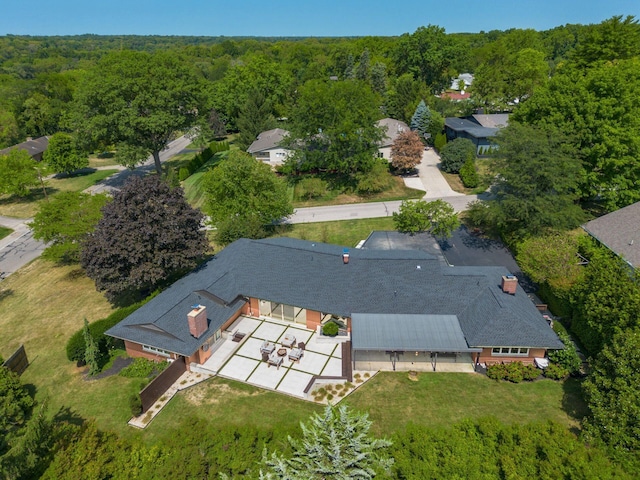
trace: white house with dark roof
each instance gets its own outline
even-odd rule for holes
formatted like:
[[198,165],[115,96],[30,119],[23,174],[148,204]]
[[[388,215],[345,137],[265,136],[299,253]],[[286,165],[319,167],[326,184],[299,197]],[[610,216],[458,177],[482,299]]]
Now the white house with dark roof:
[[289,150],[280,146],[282,140],[289,135],[289,131],[279,128],[277,128],[260,133],[254,142],[253,142],[246,151],[257,159],[269,164],[274,167],[282,164],[291,153]]
[[422,251],[355,249],[347,252],[343,247],[288,238],[260,240],[241,239],[231,244],[206,263],[168,288],[107,332],[111,336],[122,339],[130,356],[155,359],[184,358],[187,366],[203,365],[223,341],[223,333],[241,316],[275,319],[315,330],[333,317],[342,321],[350,335],[350,355],[343,357],[356,370],[391,370],[417,364],[428,365],[435,361],[462,362],[471,365],[519,361],[531,364],[536,357],[544,357],[548,349],[561,349],[563,345],[512,275],[503,267],[448,267],[435,256]]
[[396,139],[399,134],[410,130],[409,126],[404,122],[390,118],[385,118],[376,122],[376,126],[382,129],[385,134],[379,144],[379,157],[391,161],[391,149]]
[[588,222],[582,226],[586,232],[617,255],[624,259],[628,264],[634,268],[640,268],[640,201],[632,204]]

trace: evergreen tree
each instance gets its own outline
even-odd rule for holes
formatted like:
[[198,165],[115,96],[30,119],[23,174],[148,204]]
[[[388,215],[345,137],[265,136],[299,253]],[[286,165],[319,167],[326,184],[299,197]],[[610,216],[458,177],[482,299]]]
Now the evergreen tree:
[[237,121],[237,125],[240,132],[236,142],[242,150],[246,150],[260,133],[272,129],[276,127],[276,120],[272,113],[271,105],[262,91],[254,90],[249,94],[247,99],[241,108],[239,114]]
[[365,49],[361,55],[359,63],[356,70],[355,75],[356,79],[366,81],[370,78],[370,57],[368,49]]
[[340,480],[353,479],[371,479],[382,471],[388,471],[394,461],[382,452],[392,445],[387,439],[376,439],[369,436],[371,424],[367,414],[351,413],[344,404],[338,407],[328,405],[322,415],[315,413],[308,424],[301,424],[303,436],[301,440],[288,439],[293,451],[291,458],[278,455],[274,452],[270,458],[265,458],[265,463],[269,470],[264,477],[269,478],[318,480],[328,478]]
[[371,68],[370,76],[370,80],[371,86],[373,91],[381,95],[384,95],[387,89],[387,80],[386,65],[380,62],[376,62]]
[[421,100],[416,109],[412,117],[410,125],[411,130],[417,131],[421,138],[424,138],[424,134],[429,130],[431,116],[431,112],[429,108],[425,103],[424,100]]
[[89,328],[89,324],[86,318],[84,319],[83,336],[86,347],[84,356],[86,364],[89,366],[89,376],[96,374],[99,370],[98,358],[99,356],[99,351],[95,340],[91,334]]
[[354,58],[352,54],[349,54],[347,58],[346,66],[344,72],[344,78],[348,80],[356,79],[355,78],[355,62]]

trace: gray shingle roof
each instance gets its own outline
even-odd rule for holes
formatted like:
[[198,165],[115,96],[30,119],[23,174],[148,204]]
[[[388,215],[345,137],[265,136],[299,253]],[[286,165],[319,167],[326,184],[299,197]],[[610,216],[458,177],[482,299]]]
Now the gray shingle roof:
[[277,128],[260,133],[255,141],[251,144],[247,150],[247,152],[251,154],[280,147],[278,146],[282,139],[290,133],[286,130]]
[[477,123],[483,127],[492,128],[502,128],[508,126],[509,114],[475,114],[471,116]]
[[381,147],[385,147],[394,145],[395,140],[400,133],[405,132],[410,130],[409,126],[405,122],[397,120],[390,118],[385,118],[376,122],[376,127],[382,128],[384,135],[379,145]]
[[16,145],[0,150],[0,155],[6,155],[11,151],[15,149],[21,149],[26,151],[33,157],[43,153],[47,149],[49,141],[49,137],[44,136],[35,139],[31,139]]
[[591,221],[583,225],[583,229],[615,253],[623,258],[635,268],[640,267],[640,201]]
[[352,346],[353,350],[394,351],[463,352],[480,351],[480,349],[469,348],[459,324],[458,320],[455,315],[413,315],[391,314],[365,314],[353,313],[352,318]]
[[[443,267],[437,257],[419,251],[351,249],[349,263],[345,265],[342,260],[343,247],[288,238],[276,238],[257,241],[242,239],[231,244],[199,269],[180,280],[106,333],[113,336],[151,345],[185,355],[193,353],[199,345],[188,333],[186,317],[192,303],[206,304],[212,331],[241,306],[238,300],[226,307],[193,292],[203,289],[230,303],[240,295],[306,308],[326,313],[350,317],[354,312],[376,314],[457,315],[469,346],[518,346],[548,348],[563,348],[561,343],[523,291],[519,288],[515,296],[503,293],[499,287],[501,276],[510,273],[503,267]],[[156,324],[174,337],[160,336],[155,331],[134,326],[144,324]],[[162,346],[154,341],[155,336],[162,340]],[[137,332],[135,338],[129,333],[133,330]]]

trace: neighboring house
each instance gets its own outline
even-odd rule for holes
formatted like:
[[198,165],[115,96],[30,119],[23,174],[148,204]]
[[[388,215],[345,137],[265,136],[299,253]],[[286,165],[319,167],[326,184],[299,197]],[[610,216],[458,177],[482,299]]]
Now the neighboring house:
[[452,82],[450,86],[450,90],[457,90],[461,91],[466,90],[466,88],[472,85],[474,79],[474,75],[470,73],[462,73],[456,78],[452,79]]
[[544,357],[548,349],[560,349],[564,346],[511,274],[503,267],[452,267],[444,265],[437,256],[422,251],[353,249],[349,252],[339,246],[287,238],[259,240],[241,239],[228,246],[206,263],[168,288],[108,331],[108,335],[124,340],[127,352],[132,357],[185,359],[187,366],[203,364],[224,341],[223,334],[239,316],[268,317],[299,324],[314,330],[332,317],[340,318],[350,333],[352,368],[358,370],[393,370],[397,365],[431,364],[435,361],[473,364],[518,361],[531,364],[535,357]]
[[378,157],[391,161],[391,148],[399,134],[410,130],[409,126],[404,122],[390,118],[385,118],[376,122],[376,126],[382,129],[384,133],[384,135],[379,145],[379,150]]
[[447,99],[458,102],[461,101],[469,100],[471,96],[470,92],[466,92],[448,91],[449,92],[444,92],[440,94],[440,98]]
[[37,161],[41,161],[43,156],[44,151],[48,148],[49,137],[44,136],[34,139],[29,137],[26,141],[16,145],[0,150],[0,155],[6,155],[11,151],[15,149],[21,149],[27,151],[33,159]]
[[260,133],[256,139],[249,147],[246,151],[257,159],[274,166],[281,165],[290,154],[290,150],[280,146],[280,142],[290,133],[286,130],[278,128]]
[[477,114],[467,117],[460,118],[456,117],[447,117],[445,120],[445,131],[448,142],[458,138],[466,138],[472,141],[476,147],[478,156],[484,154],[496,146],[490,141],[498,132],[502,128],[508,125],[508,114]]
[[624,259],[628,264],[634,268],[640,268],[640,201],[605,215],[586,223],[582,227],[586,232],[617,255]]

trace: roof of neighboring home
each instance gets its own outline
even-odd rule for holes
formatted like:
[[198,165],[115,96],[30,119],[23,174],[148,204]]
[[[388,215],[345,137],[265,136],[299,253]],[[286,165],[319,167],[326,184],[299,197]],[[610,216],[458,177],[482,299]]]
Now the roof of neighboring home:
[[453,91],[447,91],[449,92],[444,92],[440,94],[441,99],[442,98],[447,98],[451,100],[456,100],[456,101],[469,99],[471,96],[470,92],[466,91],[464,93]]
[[591,221],[583,225],[583,229],[616,254],[623,258],[635,268],[640,267],[640,202],[637,202]]
[[448,117],[445,120],[445,126],[457,132],[464,132],[476,138],[485,138],[495,136],[500,129],[498,128],[489,128],[480,126],[479,124],[466,118]]
[[382,128],[385,133],[379,145],[381,147],[385,147],[394,145],[395,140],[400,133],[405,132],[410,130],[409,126],[403,121],[397,120],[390,118],[385,118],[376,122],[376,126]]
[[248,153],[254,153],[272,149],[275,148],[279,148],[279,144],[285,136],[286,136],[290,133],[286,130],[278,128],[260,133],[255,141],[251,144],[247,150]]
[[492,128],[502,128],[508,126],[509,114],[475,114],[471,116],[477,123],[483,127]]
[[11,151],[15,149],[21,149],[26,151],[33,157],[44,152],[48,148],[49,138],[50,137],[44,136],[35,139],[31,139],[16,145],[0,150],[0,155],[6,155]]
[[[243,304],[238,296],[250,297],[347,317],[355,312],[377,314],[456,315],[470,347],[505,346],[551,348],[563,348],[561,343],[520,287],[514,296],[501,291],[500,284],[501,276],[510,274],[504,267],[443,267],[436,256],[419,251],[351,249],[349,264],[343,264],[343,247],[288,238],[275,238],[262,240],[241,239],[228,246],[200,268],[177,282],[107,332],[111,336],[150,345],[183,355],[190,355]],[[194,303],[205,304],[210,324],[209,331],[198,340],[189,335],[186,316]]]

